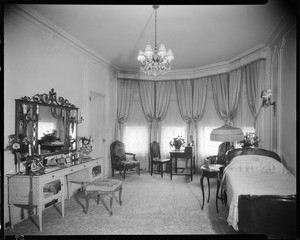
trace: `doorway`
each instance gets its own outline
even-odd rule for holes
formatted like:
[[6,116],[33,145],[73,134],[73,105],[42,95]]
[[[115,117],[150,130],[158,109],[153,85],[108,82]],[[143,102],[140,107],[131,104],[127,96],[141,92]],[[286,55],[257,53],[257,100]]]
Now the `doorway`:
[[105,156],[105,119],[104,115],[105,99],[105,95],[92,91],[90,91],[90,95],[89,99],[90,105],[90,135],[93,142],[92,141],[93,150],[90,155],[92,157],[96,158]]

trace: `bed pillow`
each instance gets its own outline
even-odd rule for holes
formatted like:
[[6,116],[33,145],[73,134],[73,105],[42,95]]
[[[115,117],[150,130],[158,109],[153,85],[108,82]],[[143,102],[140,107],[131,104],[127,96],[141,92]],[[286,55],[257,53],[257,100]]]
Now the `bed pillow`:
[[239,155],[241,156],[234,157],[228,166],[226,167],[228,170],[235,171],[245,172],[257,174],[269,174],[273,173],[288,174],[289,172],[285,167],[283,164],[272,158],[267,156],[257,155]]

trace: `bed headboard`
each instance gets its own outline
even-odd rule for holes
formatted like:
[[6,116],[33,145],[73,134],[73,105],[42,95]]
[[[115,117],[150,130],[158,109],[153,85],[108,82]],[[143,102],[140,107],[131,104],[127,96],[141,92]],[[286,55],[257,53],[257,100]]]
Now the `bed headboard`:
[[241,155],[261,155],[270,157],[275,159],[280,162],[281,162],[281,158],[274,152],[269,150],[258,148],[235,148],[237,149],[230,150],[228,153],[228,163],[235,157]]

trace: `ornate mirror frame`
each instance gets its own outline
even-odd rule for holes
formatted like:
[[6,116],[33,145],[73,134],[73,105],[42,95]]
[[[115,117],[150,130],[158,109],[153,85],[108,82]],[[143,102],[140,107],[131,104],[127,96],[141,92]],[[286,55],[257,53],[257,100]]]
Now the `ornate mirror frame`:
[[[16,136],[22,135],[27,136],[31,139],[32,154],[37,156],[41,155],[45,156],[65,153],[69,151],[77,151],[77,146],[78,118],[78,108],[66,99],[62,97],[57,98],[56,93],[52,87],[48,94],[36,94],[32,97],[25,96],[19,99],[15,99],[15,132]],[[64,113],[64,123],[62,127],[64,131],[64,140],[60,149],[56,151],[49,153],[45,153],[41,154],[38,132],[39,127],[40,113],[40,109],[42,106],[49,107],[51,112],[52,109],[59,110]],[[70,139],[71,133],[74,133],[72,139]]]

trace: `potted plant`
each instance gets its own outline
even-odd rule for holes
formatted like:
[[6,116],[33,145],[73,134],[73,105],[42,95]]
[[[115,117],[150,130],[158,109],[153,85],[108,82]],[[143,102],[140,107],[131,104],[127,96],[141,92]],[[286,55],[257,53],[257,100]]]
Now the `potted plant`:
[[180,136],[173,138],[173,140],[169,142],[169,143],[171,147],[176,147],[174,148],[178,150],[182,147],[181,146],[185,144],[185,142],[183,138],[181,137],[183,136]]

